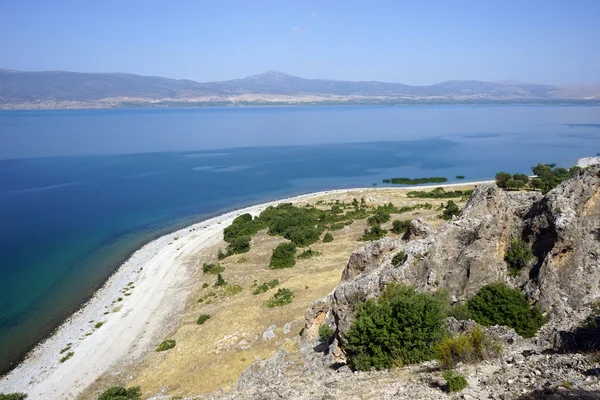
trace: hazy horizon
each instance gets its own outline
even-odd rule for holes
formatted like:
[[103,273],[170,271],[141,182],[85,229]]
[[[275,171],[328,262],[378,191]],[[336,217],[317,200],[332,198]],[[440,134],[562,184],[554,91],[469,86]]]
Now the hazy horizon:
[[6,69],[30,71],[115,72],[208,82],[230,80],[274,70],[309,79],[332,79],[346,81],[379,81],[421,86],[452,80],[511,81],[557,85],[592,84],[600,82],[597,71],[600,55],[595,49],[600,41],[600,26],[596,23],[600,12],[600,2],[591,0],[546,2],[535,0],[524,2],[510,0],[496,3],[469,1],[454,3],[442,1],[409,2],[383,1],[369,4],[346,2],[317,2],[287,3],[270,1],[209,3],[188,1],[165,3],[158,0],[121,2],[110,0],[100,3],[66,1],[55,3],[33,0],[24,2],[8,1],[0,3],[0,13],[4,16],[0,34],[12,40],[0,41],[0,66]]

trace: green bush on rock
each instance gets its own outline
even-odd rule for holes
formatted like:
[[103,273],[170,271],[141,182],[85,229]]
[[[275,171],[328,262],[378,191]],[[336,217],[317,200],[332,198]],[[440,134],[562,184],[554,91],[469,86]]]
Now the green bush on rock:
[[478,327],[467,333],[458,335],[457,337],[450,337],[443,340],[438,347],[437,352],[437,359],[443,368],[454,368],[459,362],[468,363],[474,363],[497,357],[502,353],[503,347],[500,343],[486,335],[484,330],[480,327]]
[[359,305],[354,322],[346,335],[347,343],[346,350],[350,367],[355,370],[385,369],[406,364],[416,363],[435,358],[437,345],[446,335],[443,325],[446,306],[445,300],[439,296],[423,293],[417,293],[414,288],[392,283],[387,286],[385,292],[376,300],[370,299]]
[[442,375],[446,381],[447,387],[448,392],[457,392],[461,391],[468,386],[468,382],[465,377],[454,373],[452,370],[445,370]]
[[532,251],[526,243],[520,238],[516,238],[512,237],[510,243],[509,248],[505,255],[505,260],[509,268],[510,274],[514,276],[518,275],[522,269],[526,267],[533,257]]
[[489,284],[481,288],[477,294],[467,301],[470,316],[479,324],[488,326],[495,325],[503,325],[513,328],[517,333],[526,338],[532,337],[546,321],[537,306],[530,306],[524,294],[517,289],[513,289],[502,283],[498,282]]

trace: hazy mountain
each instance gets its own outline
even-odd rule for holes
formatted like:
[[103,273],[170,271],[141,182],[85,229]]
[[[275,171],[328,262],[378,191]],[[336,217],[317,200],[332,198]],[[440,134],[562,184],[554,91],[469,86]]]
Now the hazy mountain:
[[418,86],[372,81],[359,82],[318,79],[305,79],[277,71],[270,71],[240,79],[217,82],[201,83],[189,80],[180,80],[120,73],[79,73],[59,71],[35,72],[0,70],[0,108],[108,107],[127,104],[156,104],[185,103],[201,105],[215,103],[267,103],[364,102],[441,101],[469,101],[473,102],[491,100],[517,101],[528,100],[587,100],[600,99],[600,89],[596,86],[570,88],[515,82],[449,81],[427,86]]

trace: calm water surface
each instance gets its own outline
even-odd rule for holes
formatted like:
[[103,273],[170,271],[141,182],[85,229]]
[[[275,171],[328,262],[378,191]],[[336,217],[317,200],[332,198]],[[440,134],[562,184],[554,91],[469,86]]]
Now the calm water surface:
[[393,176],[446,176],[465,175],[468,180],[488,179],[498,170],[527,173],[536,162],[551,162],[570,167],[577,158],[600,153],[600,107],[522,106],[417,106],[413,107],[310,107],[194,109],[142,109],[0,112],[0,326],[0,373],[8,368],[92,294],[129,254],[148,240],[211,215],[258,202],[317,190],[371,185]]

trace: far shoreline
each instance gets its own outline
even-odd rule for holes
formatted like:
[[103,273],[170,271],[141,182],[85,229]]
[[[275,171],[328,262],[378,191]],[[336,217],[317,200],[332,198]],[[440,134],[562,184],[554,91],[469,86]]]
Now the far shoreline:
[[[199,221],[171,231],[145,243],[131,252],[124,262],[120,264],[100,286],[87,301],[82,304],[41,341],[34,346],[19,362],[6,373],[0,377],[0,391],[5,391],[4,386],[8,385],[7,389],[19,389],[19,380],[22,384],[24,379],[19,379],[18,375],[28,375],[27,382],[42,372],[35,368],[27,370],[28,365],[43,357],[51,365],[43,365],[44,375],[43,380],[52,372],[67,366],[73,367],[73,363],[57,364],[55,358],[58,348],[62,348],[73,339],[73,331],[80,327],[79,325],[93,317],[89,315],[97,315],[99,311],[97,303],[107,304],[107,296],[118,294],[119,286],[117,281],[124,282],[120,275],[128,275],[127,280],[131,278],[131,267],[128,272],[126,267],[133,263],[135,258],[145,258],[141,255],[147,252],[146,258],[150,259],[158,254],[157,246],[164,248],[168,240],[172,242],[175,235],[183,235],[198,229],[216,229],[219,240],[222,236],[222,229],[226,227],[228,221],[246,212],[256,214],[266,207],[284,202],[295,202],[323,195],[359,192],[373,190],[426,190],[441,187],[446,188],[472,186],[494,182],[493,180],[463,181],[455,183],[412,185],[408,186],[402,185],[371,186],[324,190],[306,193],[272,200],[262,200],[256,203],[228,210],[221,210]],[[145,265],[143,259],[137,266]],[[99,335],[95,334],[87,340],[93,339]],[[116,362],[120,356],[110,362]],[[31,375],[27,374],[32,371],[36,371]],[[85,358],[78,362],[86,362]]]

